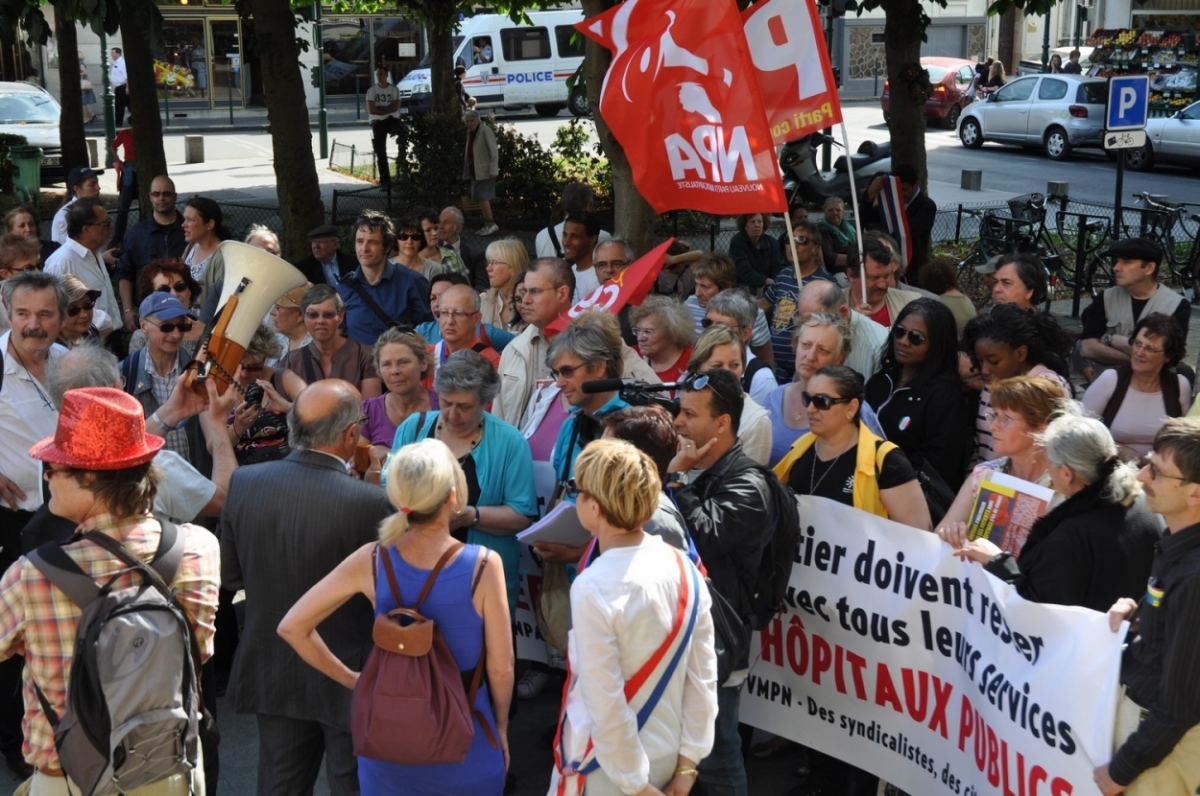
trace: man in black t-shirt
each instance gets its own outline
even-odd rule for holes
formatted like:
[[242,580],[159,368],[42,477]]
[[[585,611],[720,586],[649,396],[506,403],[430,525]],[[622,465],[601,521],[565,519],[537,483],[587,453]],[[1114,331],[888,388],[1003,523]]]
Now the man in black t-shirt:
[[1113,268],[1115,285],[1096,298],[1082,313],[1083,332],[1081,337],[1080,354],[1094,366],[1093,377],[1103,370],[1129,362],[1131,337],[1136,323],[1146,315],[1156,312],[1173,316],[1186,338],[1190,318],[1191,306],[1183,296],[1157,282],[1157,273],[1164,253],[1157,242],[1147,238],[1128,238],[1118,242],[1100,256],[1115,258]]

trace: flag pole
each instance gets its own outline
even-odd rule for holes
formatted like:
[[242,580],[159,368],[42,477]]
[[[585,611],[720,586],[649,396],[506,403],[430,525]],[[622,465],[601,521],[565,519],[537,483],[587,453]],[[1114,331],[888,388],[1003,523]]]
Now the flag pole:
[[785,210],[784,217],[788,242],[792,256],[792,263],[795,275],[797,281],[798,289],[803,286],[803,282],[798,263],[798,256],[795,241],[794,231],[791,218],[791,208],[789,207]]
[[846,126],[843,120],[839,125],[841,130],[851,192],[851,197],[854,214],[854,219],[860,276],[861,296],[863,305],[867,304],[867,288],[865,274],[865,264],[863,260],[863,237],[862,224],[859,211],[858,198],[854,176],[851,153]]

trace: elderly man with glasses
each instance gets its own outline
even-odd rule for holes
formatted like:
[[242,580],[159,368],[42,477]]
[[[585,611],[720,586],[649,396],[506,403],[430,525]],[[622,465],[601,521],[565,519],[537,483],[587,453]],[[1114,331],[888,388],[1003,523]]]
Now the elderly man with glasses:
[[137,300],[145,296],[134,296],[141,270],[155,259],[180,259],[186,246],[182,224],[182,214],[176,210],[176,190],[173,181],[164,174],[153,179],[149,193],[152,214],[143,218],[129,229],[124,238],[121,258],[117,267],[121,303],[125,307],[123,320],[126,330],[131,331],[136,328],[135,308]]
[[94,198],[83,198],[73,203],[67,213],[67,241],[47,260],[44,271],[57,276],[72,274],[76,276],[90,289],[101,291],[98,305],[108,317],[100,332],[105,333],[111,330],[112,319],[121,317],[121,312],[106,268],[102,260],[101,252],[111,235],[112,220],[100,201]]
[[433,366],[426,378],[427,386],[431,387],[438,368],[452,354],[461,350],[470,349],[480,354],[495,367],[499,366],[501,355],[491,346],[480,340],[477,331],[481,315],[481,296],[470,286],[455,284],[442,291],[437,302],[437,308],[434,313],[442,340],[429,346]]

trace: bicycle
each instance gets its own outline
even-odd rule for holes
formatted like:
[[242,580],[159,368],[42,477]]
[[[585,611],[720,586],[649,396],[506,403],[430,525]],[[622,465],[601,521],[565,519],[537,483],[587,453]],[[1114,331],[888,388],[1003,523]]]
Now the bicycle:
[[[1143,237],[1155,241],[1163,250],[1164,256],[1157,273],[1160,280],[1186,291],[1190,287],[1192,291],[1192,303],[1198,303],[1200,280],[1195,266],[1200,252],[1200,227],[1188,242],[1187,254],[1181,254],[1180,249],[1185,239],[1176,238],[1176,229],[1186,230],[1185,220],[1189,218],[1187,210],[1189,203],[1158,202],[1147,192],[1133,194],[1143,205],[1121,208],[1121,223],[1127,237]],[[1126,211],[1137,213],[1140,220],[1135,233],[1124,222]],[[1190,219],[1200,223],[1200,215],[1191,215]]]
[[965,257],[956,266],[960,285],[973,276],[968,270],[984,264],[997,255],[1019,253],[1034,254],[1042,265],[1047,284],[1047,309],[1056,289],[1058,274],[1063,270],[1065,263],[1046,226],[1046,197],[1037,193],[1019,196],[1008,200],[1010,215],[993,208],[980,211],[962,207],[959,212],[979,219],[979,236]]

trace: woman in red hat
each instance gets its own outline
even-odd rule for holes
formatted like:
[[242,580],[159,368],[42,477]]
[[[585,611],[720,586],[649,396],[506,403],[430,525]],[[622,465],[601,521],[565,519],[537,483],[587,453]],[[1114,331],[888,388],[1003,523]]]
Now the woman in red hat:
[[[79,525],[78,534],[97,531],[122,544],[128,552],[147,562],[155,556],[162,528],[150,513],[158,482],[152,462],[165,440],[146,433],[142,408],[135,398],[115,388],[82,388],[64,393],[55,435],[36,443],[28,453],[42,462],[51,497],[48,508],[55,514]],[[31,793],[67,793],[51,727],[34,686],[35,682],[58,716],[63,716],[80,610],[51,584],[37,567],[23,557],[0,578],[0,661],[23,651],[28,669],[22,685],[25,708],[24,758],[35,770]],[[195,633],[203,660],[211,656],[219,580],[219,549],[216,539],[205,529],[186,524],[178,527],[184,539],[184,553],[171,585]],[[61,548],[85,573],[100,583],[107,583],[126,567],[121,561],[98,544],[78,537]],[[191,791],[180,775],[130,793],[165,793],[204,792],[202,776],[195,770]],[[113,589],[125,589],[136,583],[133,573],[116,576]]]

